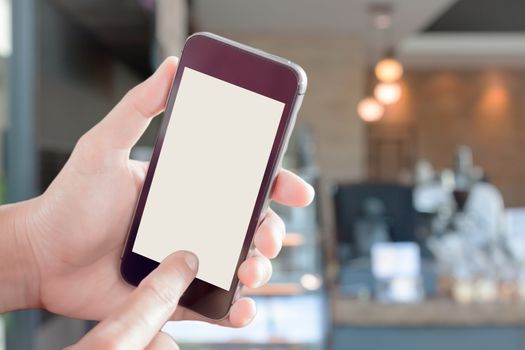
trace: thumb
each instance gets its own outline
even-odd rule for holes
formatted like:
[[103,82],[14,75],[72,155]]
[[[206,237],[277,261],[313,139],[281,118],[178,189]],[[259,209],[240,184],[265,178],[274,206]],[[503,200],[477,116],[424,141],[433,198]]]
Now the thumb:
[[172,82],[176,72],[178,59],[174,57],[169,57],[162,63],[152,76],[128,92],[116,106],[112,109],[108,115],[91,130],[92,136],[94,136],[99,143],[107,147],[117,149],[131,149],[142,135],[148,126],[152,118],[160,113],[164,110],[166,102]]

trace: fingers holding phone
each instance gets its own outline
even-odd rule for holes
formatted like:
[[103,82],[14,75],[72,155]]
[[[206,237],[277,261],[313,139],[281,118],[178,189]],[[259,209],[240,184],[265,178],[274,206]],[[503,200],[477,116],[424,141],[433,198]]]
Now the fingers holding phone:
[[192,253],[181,251],[170,255],[149,275],[139,285],[129,296],[123,306],[102,321],[90,332],[76,344],[70,347],[69,350],[96,349],[178,349],[176,343],[166,334],[159,331],[176,310],[181,296],[195,277],[198,269],[198,258]]

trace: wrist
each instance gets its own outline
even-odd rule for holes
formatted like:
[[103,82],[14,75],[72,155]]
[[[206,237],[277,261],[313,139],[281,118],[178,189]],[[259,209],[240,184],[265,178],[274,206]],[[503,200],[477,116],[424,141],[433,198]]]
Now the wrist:
[[39,307],[40,302],[39,294],[40,276],[33,249],[30,237],[29,226],[30,216],[37,199],[34,199],[26,201],[7,205],[0,206],[0,313],[9,311]]

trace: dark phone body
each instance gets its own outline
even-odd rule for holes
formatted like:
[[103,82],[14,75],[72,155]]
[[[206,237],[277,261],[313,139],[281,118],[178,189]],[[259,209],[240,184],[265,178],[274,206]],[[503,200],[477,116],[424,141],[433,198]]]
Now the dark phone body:
[[[166,105],[166,112],[154,149],[151,161],[132,221],[127,241],[124,248],[121,265],[121,273],[125,281],[136,286],[152,271],[157,267],[159,263],[132,251],[157,164],[182,75],[183,68],[187,67],[284,103],[284,108],[252,213],[236,268],[245,260],[252,242],[253,236],[261,218],[269,203],[269,195],[296,118],[306,87],[306,75],[300,67],[286,60],[248,47],[210,33],[197,33],[187,39]],[[236,272],[228,292],[220,288],[199,279],[195,279],[181,298],[180,305],[212,319],[220,319],[227,316],[239,283]]]

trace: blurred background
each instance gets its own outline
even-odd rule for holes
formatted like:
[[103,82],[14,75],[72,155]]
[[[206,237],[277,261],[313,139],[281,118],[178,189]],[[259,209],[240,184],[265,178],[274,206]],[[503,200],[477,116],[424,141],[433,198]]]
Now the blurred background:
[[[272,206],[284,217],[288,232],[282,253],[274,263],[274,276],[268,286],[243,292],[257,298],[259,314],[251,326],[237,331],[193,322],[169,323],[165,329],[186,349],[525,349],[525,164],[520,155],[525,146],[525,2],[518,0],[262,0],[0,0],[0,198],[5,204],[40,194],[64,165],[78,138],[109,111],[127,90],[147,77],[166,56],[179,54],[186,36],[197,31],[211,31],[294,60],[306,69],[310,85],[284,163],[317,187],[316,203],[302,210]],[[0,315],[0,349],[57,349],[77,341],[95,322],[66,319],[40,310]],[[148,159],[161,118],[156,119],[133,152],[135,158]]]

